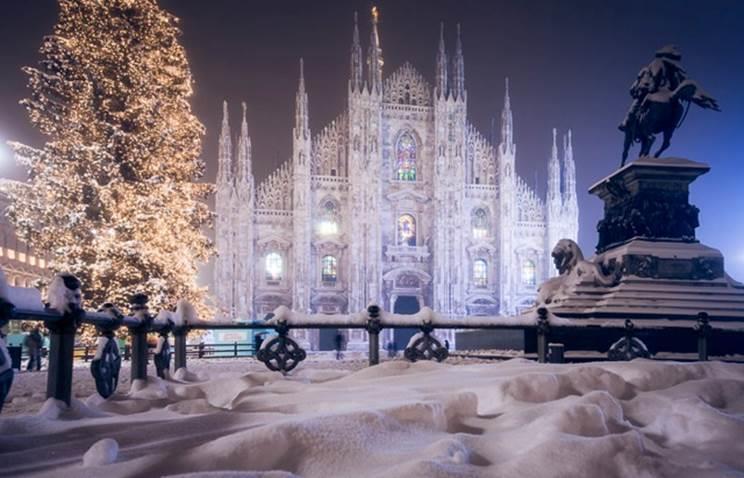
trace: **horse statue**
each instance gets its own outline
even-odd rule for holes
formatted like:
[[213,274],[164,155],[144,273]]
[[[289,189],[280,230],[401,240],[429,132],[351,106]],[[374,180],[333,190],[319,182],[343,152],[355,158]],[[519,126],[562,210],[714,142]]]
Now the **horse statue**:
[[675,46],[667,46],[657,51],[654,60],[640,71],[636,80],[631,87],[630,92],[634,100],[625,119],[619,128],[625,135],[621,166],[625,165],[631,144],[637,142],[641,144],[640,157],[649,155],[657,134],[663,134],[663,143],[653,156],[658,157],[668,148],[675,129],[679,128],[683,122],[692,103],[704,109],[720,110],[717,101],[706,93],[696,82],[688,78],[685,71],[680,64],[681,56]]

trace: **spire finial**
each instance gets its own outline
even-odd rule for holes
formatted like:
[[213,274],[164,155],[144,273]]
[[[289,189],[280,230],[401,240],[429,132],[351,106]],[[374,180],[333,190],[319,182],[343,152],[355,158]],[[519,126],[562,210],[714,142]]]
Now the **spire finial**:
[[350,87],[352,91],[359,91],[362,87],[363,66],[362,64],[363,60],[358,27],[358,16],[357,12],[354,12],[354,23],[352,44],[350,54]]
[[308,128],[308,98],[305,87],[304,74],[304,60],[301,56],[300,61],[300,74],[298,90],[296,96],[295,115],[296,113],[295,132],[296,135],[302,135],[306,138],[309,133]]
[[440,97],[446,97],[448,92],[447,75],[447,56],[445,47],[444,32],[444,22],[440,22],[440,36],[437,55],[436,56],[436,94]]
[[461,28],[459,22],[456,27],[457,32],[456,47],[453,63],[453,81],[452,90],[455,98],[464,99],[465,95],[464,70],[464,60],[462,48],[461,33]]
[[368,83],[370,91],[382,92],[382,70],[384,62],[380,45],[380,40],[378,31],[379,15],[377,7],[373,5],[372,10],[372,26],[370,34],[370,43],[367,57],[369,78]]
[[229,183],[232,170],[232,144],[230,131],[228,105],[227,101],[223,100],[223,114],[220,137],[219,138],[218,161],[218,175],[217,180],[221,183]]

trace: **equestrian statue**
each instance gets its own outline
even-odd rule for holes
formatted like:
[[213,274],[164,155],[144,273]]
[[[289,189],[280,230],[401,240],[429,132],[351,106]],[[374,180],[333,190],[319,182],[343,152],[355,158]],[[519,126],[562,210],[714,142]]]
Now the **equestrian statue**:
[[674,130],[680,126],[686,117],[690,104],[694,103],[702,108],[720,111],[717,101],[706,93],[696,82],[688,78],[680,63],[681,55],[675,46],[666,46],[656,51],[654,58],[649,65],[641,69],[630,90],[633,101],[624,121],[618,127],[625,135],[621,166],[625,165],[629,149],[633,142],[639,142],[641,146],[639,157],[648,156],[656,134],[663,133],[663,143],[654,156],[659,157],[669,146]]

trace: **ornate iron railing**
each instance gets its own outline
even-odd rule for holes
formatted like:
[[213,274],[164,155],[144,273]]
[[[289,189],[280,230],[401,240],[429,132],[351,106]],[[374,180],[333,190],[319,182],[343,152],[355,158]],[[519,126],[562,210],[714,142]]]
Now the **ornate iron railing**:
[[[99,342],[90,367],[99,393],[105,398],[113,394],[117,387],[121,358],[113,333],[120,327],[126,327],[129,333],[131,361],[131,380],[146,380],[148,359],[147,333],[158,333],[159,339],[153,357],[157,374],[162,377],[170,368],[171,353],[174,359],[174,370],[186,367],[188,354],[187,333],[193,330],[246,329],[274,329],[276,335],[265,338],[255,357],[271,370],[288,373],[307,357],[305,350],[291,337],[291,330],[312,329],[362,329],[368,333],[368,360],[370,367],[380,362],[380,333],[385,329],[419,328],[419,333],[413,337],[404,351],[404,357],[409,360],[445,360],[449,353],[434,333],[437,329],[478,329],[530,331],[534,333],[538,361],[545,364],[549,356],[549,339],[555,331],[585,330],[587,325],[617,332],[620,337],[609,349],[608,358],[615,360],[625,360],[648,355],[648,351],[635,334],[640,330],[662,334],[671,329],[682,330],[696,338],[698,359],[707,361],[709,340],[720,331],[744,336],[744,325],[719,322],[712,326],[706,313],[701,312],[696,319],[660,322],[606,320],[599,322],[588,319],[563,319],[552,316],[547,308],[538,308],[535,313],[514,318],[490,317],[440,318],[428,308],[413,316],[403,316],[384,312],[375,304],[360,313],[349,315],[302,315],[281,307],[263,321],[248,323],[219,323],[180,318],[174,321],[171,317],[179,316],[178,312],[159,315],[157,319],[148,312],[146,296],[135,295],[132,302],[133,316],[124,316],[108,303],[100,312],[88,312],[71,305],[62,312],[47,307],[36,309],[15,307],[9,300],[0,299],[0,327],[11,320],[42,321],[50,331],[49,361],[46,396],[70,403],[76,331],[82,323],[94,325],[99,333]],[[173,353],[170,349],[169,335],[173,336]],[[562,349],[555,356],[562,357]],[[0,409],[5,398],[1,396]]]

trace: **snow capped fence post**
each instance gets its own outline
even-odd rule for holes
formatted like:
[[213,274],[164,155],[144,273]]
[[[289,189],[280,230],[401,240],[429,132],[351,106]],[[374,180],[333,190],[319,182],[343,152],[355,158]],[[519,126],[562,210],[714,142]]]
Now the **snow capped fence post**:
[[697,323],[694,328],[698,335],[697,341],[698,357],[699,361],[708,361],[708,346],[707,341],[712,328],[709,323],[709,318],[708,314],[704,312],[700,312],[697,319]]
[[132,345],[131,352],[131,381],[139,379],[146,380],[147,376],[147,359],[148,355],[147,338],[147,332],[153,319],[149,312],[147,304],[148,300],[148,296],[143,293],[137,293],[132,296],[130,300],[132,315],[139,321],[138,325],[129,327],[130,336]]
[[188,330],[186,326],[178,326],[173,329],[174,339],[174,370],[178,370],[180,368],[184,368],[187,366],[186,347],[186,339]]
[[78,327],[85,313],[81,306],[81,283],[73,274],[63,273],[56,276],[49,285],[48,294],[48,307],[61,314],[60,319],[47,321],[46,325],[50,332],[49,365],[47,379],[47,398],[52,398],[63,401],[70,407],[73,369],[75,335]]
[[379,364],[379,334],[382,328],[380,317],[380,307],[376,305],[371,305],[367,308],[368,318],[366,327],[369,337],[368,345],[369,347],[369,366],[371,366]]
[[544,306],[537,309],[538,317],[536,326],[537,334],[537,345],[538,363],[546,363],[547,347],[548,338],[550,326],[549,327],[548,310]]

